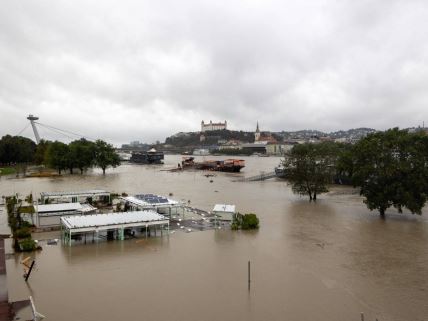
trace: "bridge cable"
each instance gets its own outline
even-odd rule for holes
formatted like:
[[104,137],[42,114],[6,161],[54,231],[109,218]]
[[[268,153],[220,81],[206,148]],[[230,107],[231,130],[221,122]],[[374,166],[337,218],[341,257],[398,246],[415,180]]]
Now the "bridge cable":
[[30,126],[30,123],[29,123],[15,136],[20,136],[22,133],[23,132]]
[[66,136],[70,138],[72,138],[71,137],[64,134],[65,133],[71,134],[79,137],[87,139],[93,141],[97,140],[96,139],[83,135],[69,131],[58,128],[44,124],[38,123],[40,122],[34,122],[37,123],[39,125],[43,126],[49,129],[58,131],[62,133]]
[[47,127],[41,124],[37,124],[44,128],[51,131],[57,133],[58,135],[58,133],[72,140],[76,139],[75,138],[75,137],[70,136],[60,131],[50,128]]

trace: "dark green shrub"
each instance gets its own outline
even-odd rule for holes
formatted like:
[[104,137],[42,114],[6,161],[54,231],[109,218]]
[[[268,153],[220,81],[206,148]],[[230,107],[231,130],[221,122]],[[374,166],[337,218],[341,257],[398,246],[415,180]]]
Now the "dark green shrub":
[[234,217],[233,221],[231,225],[231,229],[234,230],[242,229],[245,230],[254,229],[258,229],[259,227],[259,220],[256,215],[256,214],[251,213],[242,215],[243,214],[237,213]]
[[251,214],[246,214],[243,216],[242,225],[242,229],[246,230],[251,229],[258,229],[259,227],[259,220],[256,215],[257,214],[249,213]]
[[25,239],[31,237],[31,233],[29,228],[27,227],[24,227],[17,229],[14,234],[15,237],[21,239]]
[[21,251],[25,252],[28,251],[33,251],[37,249],[37,243],[33,240],[29,238],[26,238],[26,239],[19,241],[19,244]]

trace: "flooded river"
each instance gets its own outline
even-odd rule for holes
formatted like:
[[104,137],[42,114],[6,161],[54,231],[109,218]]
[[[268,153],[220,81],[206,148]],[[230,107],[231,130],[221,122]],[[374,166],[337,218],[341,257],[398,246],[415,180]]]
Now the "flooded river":
[[[234,320],[346,321],[360,320],[360,312],[365,312],[366,320],[393,321],[428,321],[428,214],[426,209],[422,216],[398,215],[392,210],[383,221],[374,213],[370,213],[358,195],[353,194],[350,188],[336,188],[313,203],[293,194],[285,182],[274,179],[262,182],[233,182],[237,178],[271,171],[279,162],[279,158],[245,157],[247,167],[239,174],[218,173],[212,178],[205,178],[202,172],[171,173],[160,170],[176,165],[182,158],[178,156],[166,156],[166,165],[160,166],[124,165],[103,175],[98,171],[59,178],[0,179],[0,195],[38,193],[45,191],[74,190],[101,188],[114,192],[172,194],[175,200],[190,200],[192,206],[210,211],[216,203],[235,204],[240,212],[254,212],[259,216],[261,228],[257,231],[247,232],[216,230],[188,233],[176,232],[168,237],[98,243],[68,247],[44,245],[44,250],[36,254],[37,268],[26,285],[23,279],[18,255],[7,260],[9,296],[12,301],[33,295],[39,311],[47,316],[46,320],[77,320],[81,321],[108,320]],[[252,281],[250,292],[247,286],[247,263],[250,259],[252,266]]]

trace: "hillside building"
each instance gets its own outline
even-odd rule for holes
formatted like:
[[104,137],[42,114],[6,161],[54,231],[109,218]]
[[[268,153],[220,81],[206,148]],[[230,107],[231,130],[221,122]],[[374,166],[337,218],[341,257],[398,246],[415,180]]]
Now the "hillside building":
[[261,132],[259,128],[259,123],[257,122],[256,130],[254,134],[255,139],[254,143],[257,144],[262,144],[267,145],[265,144],[272,143],[277,144],[278,142],[270,133],[262,132]]
[[210,119],[210,122],[209,123],[205,123],[202,119],[201,124],[201,132],[213,131],[218,130],[226,130],[227,128],[227,123],[226,119],[224,123],[218,122],[220,123],[213,123]]

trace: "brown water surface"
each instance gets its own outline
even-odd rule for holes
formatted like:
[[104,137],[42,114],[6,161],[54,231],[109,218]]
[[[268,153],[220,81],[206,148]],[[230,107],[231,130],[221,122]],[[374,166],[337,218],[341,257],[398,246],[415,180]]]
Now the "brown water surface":
[[[399,215],[390,210],[385,221],[367,210],[360,197],[347,188],[337,188],[314,203],[294,195],[285,182],[276,180],[261,182],[233,182],[234,178],[271,171],[280,162],[278,158],[246,157],[247,166],[241,174],[218,173],[214,178],[206,178],[199,172],[169,173],[160,170],[177,164],[182,159],[178,156],[167,156],[165,166],[124,165],[103,175],[97,170],[85,175],[66,176],[61,178],[0,179],[0,195],[38,193],[45,191],[74,190],[100,188],[116,192],[173,194],[176,200],[190,200],[193,206],[209,210],[217,203],[236,204],[239,211],[257,213],[262,224],[258,231],[244,232],[221,230],[188,233],[176,232],[168,237],[82,245],[69,247],[44,245],[44,250],[36,254],[37,267],[27,285],[23,280],[19,254],[7,261],[9,294],[12,300],[26,298],[29,294],[33,295],[39,310],[50,320],[237,320],[309,320],[329,321],[360,320],[359,313],[365,311],[366,320],[411,321],[428,320],[428,223],[426,210],[422,216]],[[247,260],[252,262],[252,282],[250,292],[247,287]],[[41,239],[56,234],[35,236]]]

